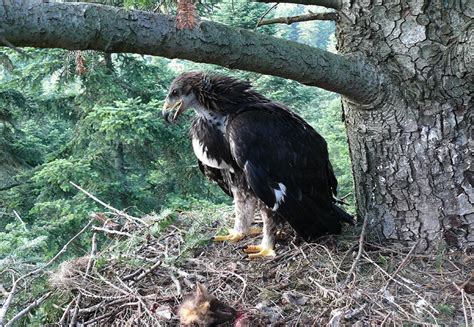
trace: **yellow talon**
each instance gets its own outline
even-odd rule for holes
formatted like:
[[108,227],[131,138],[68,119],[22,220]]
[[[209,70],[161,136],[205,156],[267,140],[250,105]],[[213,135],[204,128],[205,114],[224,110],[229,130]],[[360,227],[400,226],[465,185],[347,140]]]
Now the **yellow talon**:
[[246,236],[242,233],[231,232],[227,235],[219,235],[214,237],[214,241],[228,241],[232,243],[236,243],[243,239]]
[[257,253],[261,251],[262,251],[262,247],[259,245],[250,245],[248,246],[243,250],[244,252],[249,254],[252,253]]
[[248,257],[251,259],[263,258],[270,257],[275,257],[276,255],[275,251],[273,249],[269,248],[266,248],[262,249],[257,253],[252,253],[248,254]]
[[262,228],[258,227],[250,227],[248,231],[248,235],[258,235],[262,233]]

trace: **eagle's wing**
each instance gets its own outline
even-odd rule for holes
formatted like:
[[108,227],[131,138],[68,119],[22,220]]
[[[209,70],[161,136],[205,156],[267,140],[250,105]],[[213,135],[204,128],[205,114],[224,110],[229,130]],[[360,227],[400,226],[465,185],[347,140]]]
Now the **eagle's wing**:
[[199,160],[198,161],[198,165],[201,172],[208,178],[213,181],[217,183],[220,188],[228,195],[232,197],[233,197],[231,190],[230,191],[229,181],[220,169],[211,167],[204,164]]
[[243,169],[248,184],[256,195],[270,208],[288,221],[296,231],[306,239],[311,239],[327,233],[340,233],[340,220],[352,220],[348,214],[334,205],[333,195],[336,191],[337,183],[329,162],[326,141],[298,116],[290,112],[281,105],[274,103],[264,103],[249,106],[228,120],[227,133],[232,155],[238,166]]

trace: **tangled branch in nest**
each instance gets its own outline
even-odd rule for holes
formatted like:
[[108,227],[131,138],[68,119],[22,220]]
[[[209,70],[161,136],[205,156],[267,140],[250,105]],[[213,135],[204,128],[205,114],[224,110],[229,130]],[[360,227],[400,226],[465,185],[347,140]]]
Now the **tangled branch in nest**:
[[[183,295],[194,293],[196,282],[205,284],[211,295],[239,312],[243,313],[251,326],[271,324],[284,325],[347,325],[359,322],[364,325],[414,324],[425,325],[439,324],[454,325],[471,323],[474,318],[472,309],[473,295],[468,292],[474,258],[461,253],[421,254],[397,244],[383,246],[363,241],[358,249],[359,235],[347,233],[337,238],[328,237],[315,244],[302,243],[288,230],[284,231],[285,238],[277,244],[279,256],[269,261],[253,261],[245,260],[240,248],[256,240],[250,238],[237,245],[208,242],[223,225],[222,217],[231,217],[231,208],[222,208],[214,213],[201,213],[183,212],[176,216],[167,215],[142,217],[143,224],[125,220],[114,212],[103,215],[122,226],[117,230],[126,234],[116,234],[97,252],[93,251],[87,256],[61,264],[50,277],[51,287],[63,294],[59,307],[63,308],[60,324],[65,326],[74,322],[85,325],[128,325],[139,322],[143,325],[178,325],[178,308],[183,302]],[[94,233],[103,233],[97,227]],[[350,274],[350,283],[345,284]]]

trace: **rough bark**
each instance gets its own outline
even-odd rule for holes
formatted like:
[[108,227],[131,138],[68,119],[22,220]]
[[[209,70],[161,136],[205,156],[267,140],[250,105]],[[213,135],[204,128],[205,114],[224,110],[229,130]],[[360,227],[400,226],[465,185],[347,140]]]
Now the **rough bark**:
[[465,249],[474,247],[474,185],[472,129],[474,108],[472,102],[474,53],[472,20],[474,13],[473,2],[468,0],[454,1],[391,0],[367,1],[352,1],[352,6],[343,10],[341,17],[347,18],[339,23],[337,34],[340,52],[358,57],[364,57],[383,70],[386,77],[383,96],[368,106],[359,105],[343,98],[344,113],[352,159],[359,215],[367,217],[370,223],[384,238],[411,241],[420,239],[423,246],[435,246],[444,238],[449,244]]
[[249,31],[203,20],[195,30],[176,30],[174,17],[138,11],[128,11],[120,8],[100,5],[80,3],[33,3],[5,0],[0,7],[0,34],[12,44],[19,47],[28,46],[46,48],[60,48],[80,50],[100,50],[106,52],[124,52],[157,55],[170,58],[190,59],[197,62],[212,63],[231,68],[236,68],[293,79],[305,84],[319,87],[342,94],[357,102],[368,103],[377,96],[380,82],[376,73],[368,66],[358,60],[351,60],[332,53],[293,42]]

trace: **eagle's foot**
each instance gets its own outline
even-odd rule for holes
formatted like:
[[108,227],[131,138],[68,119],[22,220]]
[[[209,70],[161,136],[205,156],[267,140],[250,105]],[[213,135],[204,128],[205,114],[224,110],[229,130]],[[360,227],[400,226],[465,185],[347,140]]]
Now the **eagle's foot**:
[[250,245],[243,249],[243,251],[248,254],[254,253],[257,253],[261,251],[263,249],[261,245]]
[[233,231],[232,231],[227,235],[218,235],[214,237],[214,241],[228,241],[232,243],[236,243],[242,240],[245,236],[245,234]]
[[271,248],[267,248],[263,247],[260,245],[249,245],[248,247],[244,249],[244,252],[247,253],[249,258],[252,259],[268,257],[275,257],[276,255],[275,251]]
[[259,235],[262,233],[263,229],[260,227],[259,227],[253,226],[255,227],[250,227],[247,233],[247,234],[252,236]]

